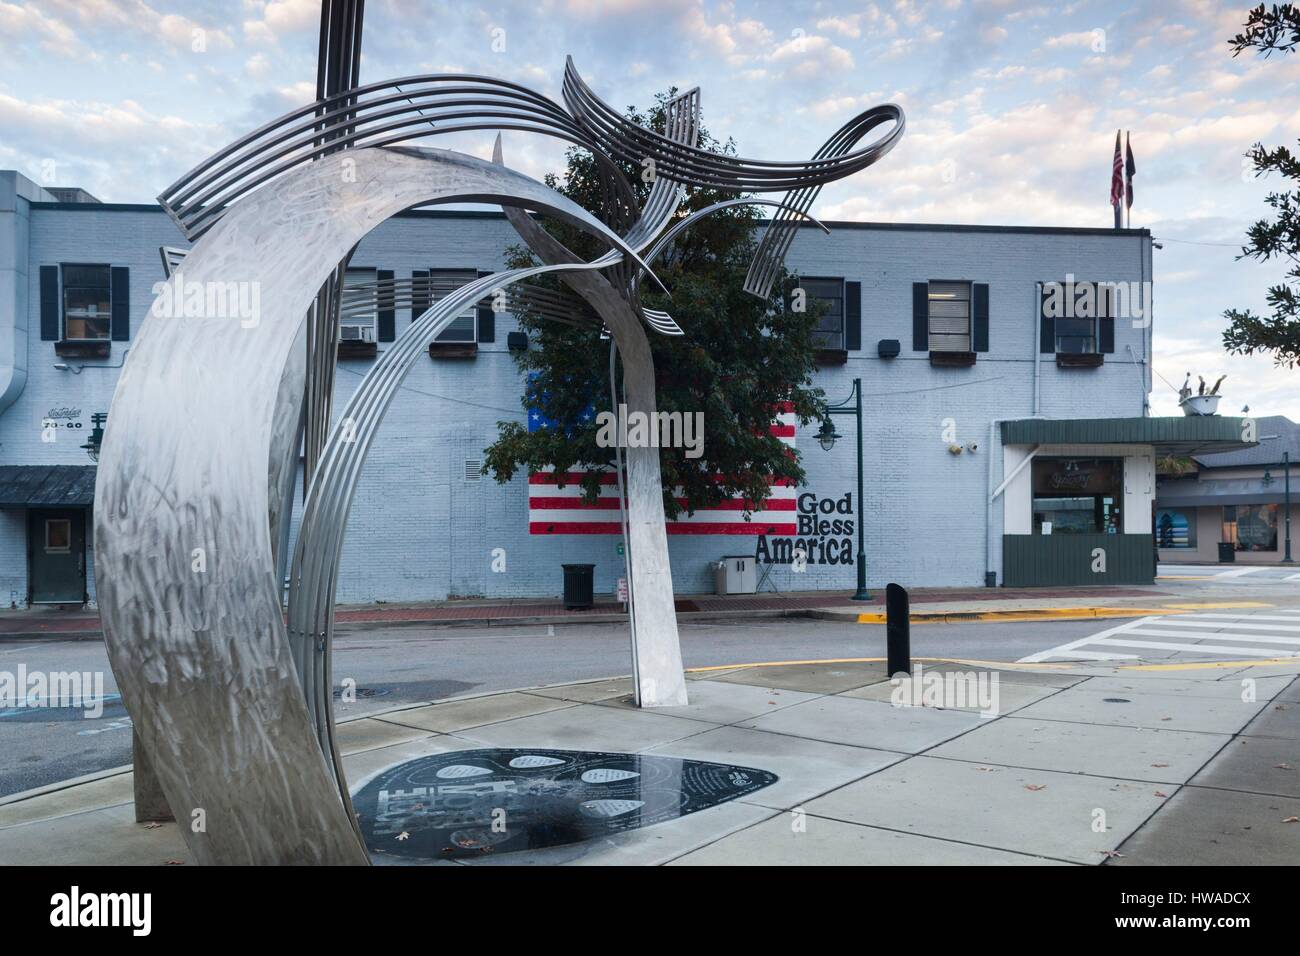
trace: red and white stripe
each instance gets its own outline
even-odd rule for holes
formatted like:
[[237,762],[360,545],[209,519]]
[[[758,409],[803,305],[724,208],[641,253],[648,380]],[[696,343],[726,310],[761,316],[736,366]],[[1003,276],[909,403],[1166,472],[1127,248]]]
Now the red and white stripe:
[[[581,473],[568,473],[564,488],[559,487],[554,470],[547,469],[529,476],[529,534],[561,534],[616,535],[621,533],[616,476],[611,473],[601,473],[599,497],[591,505],[582,501]],[[666,525],[669,535],[795,535],[797,488],[788,482],[777,482],[761,509],[749,511],[749,520],[745,520],[745,503],[739,495],[689,515],[684,512]],[[789,403],[783,403],[771,427],[771,433],[793,450],[797,420]],[[678,503],[686,504],[679,490]]]

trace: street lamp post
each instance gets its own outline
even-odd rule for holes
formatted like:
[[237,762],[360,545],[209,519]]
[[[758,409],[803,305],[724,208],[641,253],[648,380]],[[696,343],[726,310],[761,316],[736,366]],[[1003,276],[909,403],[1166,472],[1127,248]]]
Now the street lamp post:
[[858,601],[869,601],[871,597],[866,585],[865,538],[865,514],[862,425],[862,401],[861,378],[855,378],[851,395],[842,402],[826,407],[826,416],[818,433],[818,442],[824,450],[830,451],[841,436],[836,433],[829,415],[854,415],[856,419],[857,453],[857,493],[858,537],[856,563],[857,571],[857,589],[852,599]]
[[1285,549],[1282,563],[1289,564],[1294,563],[1292,556],[1290,476],[1289,469],[1289,451],[1283,453],[1284,479],[1284,509]]

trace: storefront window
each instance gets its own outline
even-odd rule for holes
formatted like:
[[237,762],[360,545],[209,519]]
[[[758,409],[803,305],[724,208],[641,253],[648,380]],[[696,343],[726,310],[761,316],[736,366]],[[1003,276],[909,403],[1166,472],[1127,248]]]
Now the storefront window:
[[1194,511],[1186,511],[1174,509],[1158,509],[1156,516],[1156,527],[1157,547],[1162,548],[1186,548],[1193,549],[1197,547],[1196,532],[1196,515]]
[[1121,511],[1123,466],[1122,459],[1086,458],[1036,458],[1032,464],[1033,504],[1033,529],[1035,534],[1102,533],[1122,533]]
[[1232,505],[1223,507],[1223,541],[1233,543],[1237,551],[1277,551],[1279,507],[1276,503],[1253,505]]

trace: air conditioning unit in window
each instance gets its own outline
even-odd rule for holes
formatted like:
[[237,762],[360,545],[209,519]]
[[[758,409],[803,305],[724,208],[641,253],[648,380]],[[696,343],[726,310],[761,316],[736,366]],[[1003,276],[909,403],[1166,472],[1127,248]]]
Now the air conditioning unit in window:
[[374,336],[374,328],[367,326],[359,326],[345,325],[340,328],[341,341],[353,341],[370,343],[375,341]]

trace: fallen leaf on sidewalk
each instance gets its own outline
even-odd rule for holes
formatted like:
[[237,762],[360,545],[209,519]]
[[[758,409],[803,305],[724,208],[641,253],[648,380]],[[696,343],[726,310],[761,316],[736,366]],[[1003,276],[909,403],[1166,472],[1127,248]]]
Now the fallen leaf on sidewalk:
[[153,829],[160,828],[162,824],[158,822],[148,822],[143,825],[143,828],[148,829]]
[[1170,721],[1172,718],[1168,716],[1160,718],[1163,721]]
[[1029,784],[1025,785],[1025,789],[1032,791],[1040,791],[1046,789],[1046,785],[1036,784]]
[[1154,763],[1150,765],[1154,768],[1167,768],[1169,765],[1165,763]]
[[1163,798],[1167,798],[1168,794],[1158,790],[1154,792],[1155,796]]
[[1291,765],[1286,763],[1280,763],[1273,766],[1277,769],[1292,770],[1295,768]]
[[1123,854],[1113,850],[1104,850],[1102,851],[1098,851],[1108,858],[1121,858],[1124,856]]
[[1300,817],[1294,816],[1283,819],[1282,823],[1295,823],[1300,822]]
[[399,841],[406,841],[409,837],[409,832],[403,831],[394,838]]
[[184,861],[180,860],[172,859],[165,861],[165,865],[169,866],[178,865],[184,865]]

